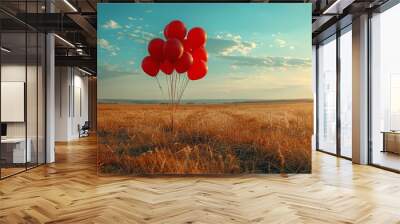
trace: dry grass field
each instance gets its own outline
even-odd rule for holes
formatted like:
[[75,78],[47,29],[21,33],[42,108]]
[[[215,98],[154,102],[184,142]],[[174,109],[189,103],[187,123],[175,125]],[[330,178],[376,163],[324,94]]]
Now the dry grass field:
[[231,174],[254,173],[309,173],[311,169],[311,138],[313,125],[312,120],[312,103],[308,101],[284,101],[267,103],[245,103],[194,105],[180,105],[175,114],[174,129],[171,128],[169,105],[157,104],[98,104],[98,165],[101,173],[112,173],[140,175],[145,174]]

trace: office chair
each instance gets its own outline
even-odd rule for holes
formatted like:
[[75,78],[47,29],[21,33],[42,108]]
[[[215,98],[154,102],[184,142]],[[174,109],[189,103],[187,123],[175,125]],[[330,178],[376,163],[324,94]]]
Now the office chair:
[[84,125],[81,128],[79,124],[78,126],[79,132],[79,138],[84,137],[90,136],[89,135],[90,125],[89,121],[85,121]]

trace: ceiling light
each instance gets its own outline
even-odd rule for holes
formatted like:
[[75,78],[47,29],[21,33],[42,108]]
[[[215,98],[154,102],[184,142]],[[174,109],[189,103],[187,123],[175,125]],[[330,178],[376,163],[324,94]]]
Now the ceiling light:
[[55,36],[56,37],[60,40],[64,42],[66,44],[73,48],[75,48],[75,45],[74,45],[70,42],[60,36],[56,34],[54,34]]
[[65,4],[67,4],[74,12],[78,12],[78,10],[67,0],[63,0]]
[[6,48],[2,47],[0,48],[2,52],[3,51],[7,53],[10,53],[12,51]]
[[79,70],[84,73],[90,76],[91,76],[93,75],[89,72],[85,70],[78,67],[78,71]]
[[356,0],[337,0],[327,8],[322,14],[326,15],[327,14],[342,14],[344,9],[346,8],[354,2]]

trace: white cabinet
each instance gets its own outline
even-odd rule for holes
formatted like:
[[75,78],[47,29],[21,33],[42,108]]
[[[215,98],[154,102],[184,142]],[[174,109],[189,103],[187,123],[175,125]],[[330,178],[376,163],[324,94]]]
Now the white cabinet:
[[[25,143],[25,138],[6,138],[8,139],[3,139],[1,140],[1,144],[7,147],[12,149],[12,163],[16,163],[17,164],[21,163],[30,162],[32,161],[32,152],[31,154],[32,142],[30,138],[29,140],[29,137]],[[27,146],[25,151],[25,145],[27,142]]]

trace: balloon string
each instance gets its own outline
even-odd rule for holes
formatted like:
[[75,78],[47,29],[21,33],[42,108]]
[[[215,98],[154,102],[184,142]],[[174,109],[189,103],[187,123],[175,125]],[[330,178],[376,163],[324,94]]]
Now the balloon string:
[[180,96],[181,96],[184,84],[184,77],[182,74],[180,77],[180,81],[181,79],[182,81],[179,86],[178,97],[178,104],[180,101]]
[[171,81],[170,83],[172,92],[171,90],[171,105],[173,109],[174,97],[174,90],[173,86],[174,88],[173,82],[174,84],[174,73],[175,75],[174,71],[171,76]]
[[179,96],[181,84],[182,75],[180,74],[178,74],[177,85],[177,95]]
[[178,75],[180,75],[176,72],[175,71],[175,75],[174,79],[175,77],[174,84],[174,100],[175,100],[174,104],[175,102],[174,106],[174,110],[176,110],[177,96],[177,81],[179,77]]
[[159,88],[161,92],[161,94],[163,97],[164,99],[165,95],[164,97],[164,92],[162,87],[157,76],[155,77]]
[[180,74],[180,79],[179,79],[180,81],[179,86],[178,101],[178,105],[180,104],[183,91],[184,91],[184,90],[183,86],[184,87],[186,75],[184,75]]
[[176,90],[175,86],[176,82],[176,73],[175,71],[172,75],[171,80],[172,97],[171,106],[171,129],[174,130],[174,121],[175,105],[175,98]]
[[184,93],[189,83],[189,79],[187,78],[186,78],[183,89],[182,90],[179,97],[179,103],[180,103]]
[[168,91],[168,102],[167,100],[168,104],[170,103],[171,93],[169,82],[169,77],[168,76],[164,76],[166,77],[166,83]]
[[[185,91],[190,81],[187,75],[181,75],[175,71],[170,75],[166,75],[166,82],[168,93],[168,102],[171,112],[170,110],[171,122],[171,129],[173,132],[174,128],[174,114],[178,108],[179,104],[180,104],[183,97]],[[163,92],[162,86],[161,85],[158,79],[156,79],[161,91]]]
[[176,103],[176,108],[178,107],[178,103],[179,89],[179,85],[181,77],[179,73],[176,73],[176,84],[175,82],[176,88],[175,86],[176,90],[176,97],[175,95]]
[[185,90],[186,85],[187,85],[188,80],[187,73],[183,78],[181,90],[180,94],[180,98],[182,98],[183,93]]
[[169,77],[170,89],[171,91],[170,102],[171,100],[170,104],[173,105],[173,90],[174,92],[173,88],[173,84],[172,86],[173,80],[173,74]]

